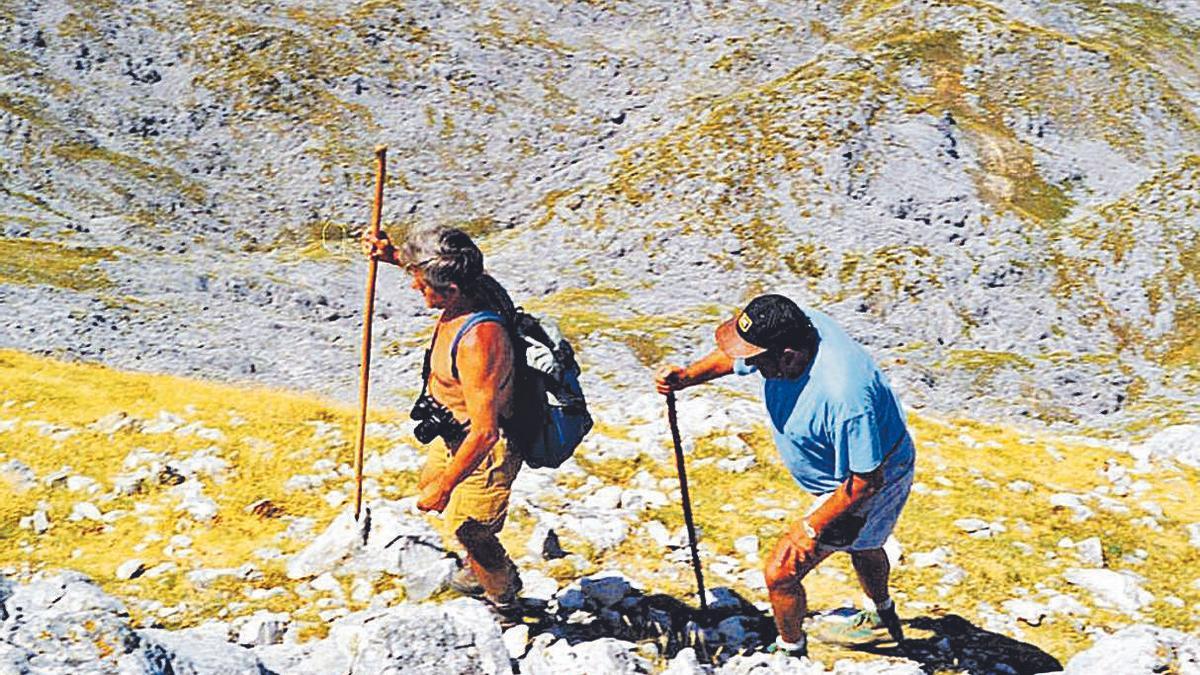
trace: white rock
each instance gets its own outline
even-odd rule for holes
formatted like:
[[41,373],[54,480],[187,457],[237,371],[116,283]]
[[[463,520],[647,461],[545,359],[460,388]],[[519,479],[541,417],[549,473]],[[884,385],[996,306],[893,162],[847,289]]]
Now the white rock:
[[23,529],[30,529],[36,534],[42,534],[49,530],[51,524],[46,511],[42,509],[39,509],[29,516],[21,517],[19,521],[19,527]]
[[264,611],[259,611],[247,618],[238,631],[237,643],[246,646],[268,645],[280,643],[290,621],[290,615],[286,613],[275,613]]
[[747,535],[734,540],[734,549],[752,561],[758,560],[759,554],[760,541],[756,535]]
[[338,596],[343,596],[343,589],[341,583],[330,573],[327,572],[310,581],[310,586],[315,590],[329,593]]
[[118,566],[115,572],[115,577],[120,580],[127,580],[135,578],[141,575],[146,569],[145,563],[138,559],[130,559]]
[[528,647],[530,630],[528,625],[524,624],[519,624],[504,631],[502,638],[504,644],[511,658],[516,659],[520,659],[525,653]]
[[1130,449],[1130,453],[1139,460],[1168,458],[1190,466],[1200,468],[1200,425],[1187,424],[1168,427],[1160,431],[1143,443]]
[[1187,524],[1186,529],[1189,539],[1189,544],[1194,547],[1200,548],[1200,523]]
[[1073,656],[1064,669],[1065,675],[1090,675],[1094,673],[1118,672],[1122,675],[1155,675],[1159,673],[1200,673],[1200,638],[1174,630],[1145,625],[1134,625],[1122,629],[1111,635],[1099,637],[1092,647]]
[[1153,595],[1141,588],[1142,578],[1135,574],[1104,569],[1070,569],[1063,573],[1064,579],[1089,591],[1099,605],[1127,613],[1139,610],[1153,601]]
[[144,577],[149,578],[157,578],[175,571],[178,567],[176,563],[168,561],[156,565],[146,570],[143,574]]
[[67,490],[73,492],[86,491],[93,494],[100,490],[99,484],[93,479],[89,477],[80,475],[73,475],[66,478],[66,486]]
[[530,599],[548,601],[559,591],[559,584],[556,580],[537,569],[527,569],[520,572],[523,586],[522,596]]
[[1049,498],[1051,505],[1056,507],[1069,509],[1073,513],[1072,522],[1082,522],[1088,520],[1094,515],[1094,511],[1085,505],[1084,501],[1088,496],[1068,493],[1057,493]]
[[754,467],[757,462],[755,456],[746,456],[737,458],[723,458],[717,461],[716,465],[720,470],[732,473],[743,473]]
[[911,555],[911,560],[914,566],[918,568],[924,568],[936,566],[940,566],[947,562],[953,554],[952,550],[943,546],[928,552],[916,552]]
[[98,508],[89,502],[77,502],[73,507],[68,519],[72,521],[91,520],[100,522],[102,519],[102,514]]
[[1092,611],[1091,609],[1074,598],[1065,594],[1054,594],[1047,600],[1046,604],[1049,609],[1056,614],[1081,617],[1090,615]]
[[1082,563],[1094,567],[1105,567],[1103,548],[1101,541],[1098,537],[1091,537],[1082,541],[1078,542],[1074,545],[1076,556]]
[[975,518],[964,518],[954,521],[954,525],[964,532],[971,533],[979,531],[985,531],[989,529],[990,525],[986,520]]
[[650,520],[642,524],[642,529],[645,534],[660,547],[665,548],[669,546],[671,541],[671,537],[669,532],[664,524],[657,520]]
[[623,489],[618,486],[604,486],[585,498],[584,502],[584,506],[595,509],[605,509],[609,510],[618,508],[620,506]]
[[1043,604],[1033,601],[1025,599],[1014,599],[1005,601],[1002,604],[1003,609],[1014,618],[1032,626],[1038,626],[1050,612],[1050,608]]

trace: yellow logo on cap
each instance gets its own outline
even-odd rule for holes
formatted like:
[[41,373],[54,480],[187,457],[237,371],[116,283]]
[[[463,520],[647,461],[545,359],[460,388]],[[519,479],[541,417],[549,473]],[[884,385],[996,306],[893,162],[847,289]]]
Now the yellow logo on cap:
[[738,319],[738,327],[741,332],[744,333],[748,332],[753,322],[751,318],[744,311]]

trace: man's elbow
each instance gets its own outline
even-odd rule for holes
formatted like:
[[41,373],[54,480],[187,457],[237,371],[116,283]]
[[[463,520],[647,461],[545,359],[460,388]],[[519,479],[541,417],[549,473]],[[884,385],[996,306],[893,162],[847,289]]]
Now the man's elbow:
[[877,493],[883,488],[884,484],[883,476],[881,471],[873,471],[866,474],[853,474],[849,484],[851,495],[866,499]]
[[501,433],[498,425],[493,424],[477,426],[473,424],[470,431],[475,435],[480,445],[490,448],[496,444],[501,439]]

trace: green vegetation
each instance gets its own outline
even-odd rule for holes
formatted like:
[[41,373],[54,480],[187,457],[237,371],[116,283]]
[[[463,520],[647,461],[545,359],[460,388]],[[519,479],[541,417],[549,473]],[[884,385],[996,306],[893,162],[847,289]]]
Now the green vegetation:
[[56,242],[0,238],[0,283],[24,285],[48,285],[80,291],[103,289],[110,285],[107,277],[97,264],[113,258],[114,250],[108,249],[70,247]]
[[[134,513],[107,523],[68,520],[72,507],[87,496],[41,482],[24,492],[0,478],[0,563],[28,572],[65,566],[86,572],[119,598],[152,598],[169,606],[186,600],[187,610],[161,621],[169,627],[191,626],[225,613],[236,602],[239,614],[263,609],[292,612],[310,638],[325,632],[311,602],[293,593],[279,561],[256,561],[253,552],[267,546],[292,554],[303,543],[285,536],[286,519],[255,515],[245,507],[267,498],[285,514],[311,517],[323,528],[337,511],[314,493],[282,489],[287,477],[310,472],[318,459],[350,464],[354,410],[282,392],[224,386],[172,377],[124,373],[84,364],[65,364],[12,352],[0,352],[0,385],[9,401],[0,403],[0,421],[17,421],[4,430],[4,459],[19,459],[43,477],[64,467],[96,479],[107,492],[128,454],[139,447],[177,459],[210,447],[232,465],[224,480],[204,479],[205,492],[220,506],[217,519],[200,523],[174,512],[168,486],[146,483],[138,493],[103,504],[104,511]],[[1060,538],[1102,537],[1111,568],[1126,568],[1121,556],[1141,548],[1149,552],[1149,563],[1136,568],[1156,596],[1176,595],[1188,606],[1200,601],[1200,590],[1184,582],[1200,563],[1200,552],[1187,544],[1183,524],[1200,521],[1200,474],[1191,470],[1159,470],[1147,492],[1128,498],[1135,515],[1140,501],[1151,500],[1163,505],[1162,531],[1130,525],[1127,516],[1104,511],[1082,524],[1049,505],[1049,496],[1059,492],[1086,493],[1107,482],[1098,472],[1114,464],[1129,468],[1130,458],[1090,444],[1021,434],[1011,429],[959,419],[943,420],[914,416],[909,421],[919,446],[918,483],[896,533],[907,554],[949,546],[968,576],[948,597],[939,592],[940,571],[903,565],[894,570],[895,592],[905,617],[953,612],[979,624],[980,603],[996,605],[1042,586],[1087,600],[1087,594],[1064,583],[1059,575],[1074,561],[1057,546]],[[713,554],[734,555],[733,540],[756,533],[764,557],[789,520],[771,518],[770,508],[798,514],[808,501],[779,463],[768,431],[748,422],[739,435],[758,463],[741,474],[717,469],[716,462],[729,453],[715,437],[699,438],[687,461],[694,507],[710,566]],[[693,582],[688,564],[671,562],[637,527],[617,549],[598,553],[569,532],[560,532],[566,550],[587,556],[583,572],[565,560],[543,564],[546,573],[565,581],[598,569],[622,569],[650,591],[690,598]],[[164,409],[221,434],[217,441],[186,435],[138,433],[128,428],[105,434],[87,426],[118,411],[141,420],[155,419]],[[640,470],[668,483],[676,475],[672,460],[656,461],[644,455],[629,461],[597,460],[584,450],[578,464],[605,484],[626,486]],[[848,563],[839,556],[806,583],[813,607],[834,607],[858,595]],[[1023,626],[1025,639],[1062,660],[1090,644],[1092,638],[1065,619],[1049,619],[1037,627]],[[192,538],[194,555],[161,577],[118,581],[112,576],[117,565],[134,556],[153,564],[170,557],[160,551],[176,533]],[[251,560],[261,568],[265,578],[248,584],[223,580],[203,589],[191,586],[185,567],[235,567]],[[529,513],[515,507],[501,539],[519,551],[535,524]],[[966,516],[1001,523],[1006,530],[987,540],[969,539],[953,523]],[[1187,630],[1188,616],[1163,602],[1146,609],[1149,622]],[[387,474],[380,479],[385,494],[399,498],[415,489],[415,473]],[[727,578],[709,568],[709,585],[728,585],[754,601],[766,598],[742,578]],[[38,536],[16,524],[43,503],[54,525]],[[678,503],[649,512],[673,531],[683,523]],[[626,423],[602,419],[597,434],[616,439],[632,437]],[[1099,608],[1086,623],[1112,629],[1129,619]],[[857,655],[815,644],[813,656],[828,662]],[[286,593],[265,599],[248,599],[247,588],[282,587]],[[562,488],[579,489],[584,476],[564,471],[555,476]],[[1003,486],[1018,479],[1033,485],[1033,492],[1014,498]],[[1003,356],[972,354],[962,360],[1020,362]],[[333,425],[328,436],[313,434],[317,423]],[[136,619],[150,621],[137,603],[129,603]],[[395,589],[395,579],[384,578],[375,590]],[[1033,554],[1024,554],[1016,544],[1033,546]]]
[[640,362],[648,366],[658,365],[674,351],[670,339],[678,330],[694,326],[697,322],[722,316],[721,309],[714,307],[701,307],[686,313],[663,315],[646,315],[616,304],[629,296],[623,291],[609,287],[594,287],[585,289],[564,289],[553,294],[526,302],[525,306],[532,312],[544,312],[554,317],[563,333],[574,342],[585,343],[591,337],[601,337],[622,343],[632,350]]
[[64,160],[77,164],[88,162],[98,162],[123,171],[131,177],[156,186],[165,186],[193,201],[203,201],[206,192],[199,184],[168,167],[153,164],[142,159],[108,149],[100,146],[83,143],[63,143],[51,147],[51,153]]

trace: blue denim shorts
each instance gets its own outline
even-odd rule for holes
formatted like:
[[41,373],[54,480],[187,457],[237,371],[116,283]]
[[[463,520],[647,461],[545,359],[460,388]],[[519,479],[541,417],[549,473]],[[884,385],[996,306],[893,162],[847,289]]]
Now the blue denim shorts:
[[[913,483],[915,460],[911,436],[906,436],[902,443],[907,444],[907,448],[901,446],[884,460],[884,485],[881,491],[873,495],[851,509],[850,514],[866,519],[854,541],[847,545],[839,546],[822,543],[818,544],[821,549],[835,551],[860,551],[880,548],[893,531],[910,492]],[[834,493],[830,492],[816,497],[806,514],[811,514]]]

